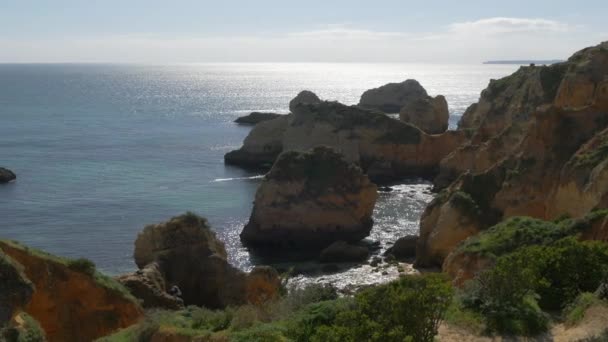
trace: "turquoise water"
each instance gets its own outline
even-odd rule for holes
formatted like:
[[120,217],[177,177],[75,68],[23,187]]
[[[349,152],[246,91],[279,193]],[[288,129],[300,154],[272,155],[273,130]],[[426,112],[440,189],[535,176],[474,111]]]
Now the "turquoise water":
[[[0,185],[0,237],[14,239],[62,256],[90,258],[104,271],[114,274],[133,270],[132,249],[136,235],[146,224],[159,222],[189,210],[207,217],[218,234],[226,243],[233,262],[243,268],[249,268],[253,261],[238,240],[238,234],[248,218],[259,175],[223,164],[223,154],[239,146],[250,128],[232,124],[234,119],[251,111],[271,111],[286,112],[289,100],[303,89],[310,89],[323,98],[354,104],[365,89],[409,78],[417,78],[431,94],[446,94],[452,114],[452,127],[467,106],[475,101],[490,79],[510,74],[517,66],[503,65],[322,64],[215,64],[159,66],[126,65],[16,65],[0,65],[0,165],[12,169],[18,176],[17,182]],[[416,233],[420,213],[430,198],[425,187],[415,181],[410,188],[407,184],[392,193],[382,194],[376,210],[376,225],[371,237],[385,243],[408,233]]]

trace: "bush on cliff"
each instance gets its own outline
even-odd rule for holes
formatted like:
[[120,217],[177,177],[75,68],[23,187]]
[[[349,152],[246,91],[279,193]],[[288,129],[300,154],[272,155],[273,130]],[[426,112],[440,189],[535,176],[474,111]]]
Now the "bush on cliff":
[[562,309],[571,303],[582,293],[595,291],[608,275],[608,244],[596,241],[580,241],[572,237],[568,237],[544,246],[531,246],[521,248],[512,253],[501,256],[497,259],[494,267],[483,272],[466,286],[464,304],[468,307],[480,312],[485,317],[487,328],[491,331],[519,335],[531,335],[546,331],[549,318],[540,310],[555,310]]

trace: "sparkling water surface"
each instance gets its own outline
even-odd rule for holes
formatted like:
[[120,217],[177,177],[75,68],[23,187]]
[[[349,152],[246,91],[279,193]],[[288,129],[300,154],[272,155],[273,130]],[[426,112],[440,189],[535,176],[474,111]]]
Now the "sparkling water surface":
[[[135,269],[132,257],[133,243],[138,232],[147,224],[160,222],[189,210],[207,217],[220,238],[226,243],[232,262],[246,270],[252,266],[251,256],[241,245],[237,236],[249,217],[255,191],[260,181],[260,175],[223,164],[223,154],[238,147],[251,128],[234,124],[233,120],[252,111],[288,112],[288,102],[302,89],[312,90],[324,99],[356,104],[363,91],[390,82],[397,82],[410,78],[418,79],[431,95],[445,94],[450,107],[452,128],[467,106],[476,101],[490,79],[508,75],[518,67],[510,65],[331,64],[210,64],[157,66],[135,65],[57,65],[0,64],[0,165],[12,169],[19,176],[16,182],[0,185],[0,238],[9,238],[65,257],[85,257],[94,261],[102,271],[117,274]],[[396,186],[394,191],[381,194],[375,210],[375,225],[370,238],[381,242],[382,249],[400,236],[417,233],[419,217],[426,203],[432,199],[428,183],[412,180]],[[356,278],[357,271],[351,269],[343,275]]]

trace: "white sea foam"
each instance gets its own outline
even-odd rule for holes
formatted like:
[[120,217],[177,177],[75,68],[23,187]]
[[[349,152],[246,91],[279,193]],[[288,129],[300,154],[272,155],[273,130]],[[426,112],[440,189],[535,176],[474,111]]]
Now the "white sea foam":
[[264,175],[255,175],[257,176],[245,177],[226,178],[219,178],[212,181],[214,182],[223,182],[239,180],[251,180],[260,179],[264,177]]

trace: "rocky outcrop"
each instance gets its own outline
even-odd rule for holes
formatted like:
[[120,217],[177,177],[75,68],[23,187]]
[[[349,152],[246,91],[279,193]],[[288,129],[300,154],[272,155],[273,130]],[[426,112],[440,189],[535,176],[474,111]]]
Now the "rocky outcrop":
[[258,189],[255,197],[254,206],[249,222],[241,233],[241,239],[247,245],[255,247],[287,248],[291,249],[306,248],[323,248],[336,241],[343,240],[349,242],[361,240],[369,234],[373,222],[371,217],[377,197],[377,189],[362,172],[360,168],[347,161],[344,156],[327,147],[318,147],[309,152],[285,152],[278,159]]
[[22,310],[30,301],[34,291],[34,287],[30,280],[25,276],[22,266],[14,261],[0,249],[0,330],[12,320],[18,312]]
[[385,256],[392,256],[398,260],[403,260],[407,259],[414,258],[416,254],[416,249],[418,238],[418,236],[410,235],[411,236],[406,236],[399,239],[385,252]]
[[368,90],[364,92],[360,99],[359,106],[382,111],[386,113],[399,113],[403,107],[411,103],[420,99],[425,99],[429,98],[428,94],[418,81],[411,79],[405,81],[400,83],[390,83],[380,87]]
[[447,101],[444,96],[440,95],[434,98],[429,97],[417,99],[406,103],[401,109],[399,115],[400,120],[411,124],[419,128],[423,131],[429,134],[438,134],[443,133],[448,129],[449,113]]
[[151,304],[160,304],[165,305],[169,302],[157,294],[175,286],[180,289],[183,302],[187,305],[197,305],[215,309],[273,298],[278,295],[280,281],[276,271],[267,269],[255,270],[247,274],[235,268],[228,262],[224,244],[218,240],[205,219],[194,214],[187,213],[160,224],[147,226],[137,237],[134,255],[135,261],[140,269],[139,274],[127,276],[133,278],[147,277],[150,281],[152,290],[144,288],[144,291],[133,293],[141,296],[145,304],[147,298],[151,300]]
[[297,106],[304,104],[318,104],[322,102],[320,98],[314,93],[310,91],[306,90],[304,90],[299,93],[295,98],[290,101],[289,106],[290,111],[293,112]]
[[116,279],[123,285],[137,298],[141,301],[141,305],[146,309],[157,308],[172,310],[180,309],[184,307],[184,303],[182,299],[168,293],[169,290],[157,263],[154,262],[147,265],[141,269],[133,273],[120,276]]
[[2,167],[0,167],[0,184],[3,183],[7,183],[16,179],[16,175],[10,170]]
[[[497,161],[483,170],[473,168],[453,183],[426,209],[421,221],[421,240],[418,247],[417,264],[422,265],[440,265],[447,256],[461,241],[494,224],[502,219],[514,216],[529,216],[542,219],[551,220],[564,214],[579,217],[596,208],[606,208],[608,193],[606,186],[604,142],[608,125],[608,97],[603,85],[608,76],[608,46],[605,44],[579,52],[565,63],[542,69],[538,72],[529,71],[529,77],[540,80],[534,81],[523,79],[519,82],[523,88],[536,82],[542,87],[545,99],[549,104],[541,106],[531,113],[528,120],[517,124],[510,124],[506,129],[515,133],[499,134],[484,144],[485,148],[468,147],[468,157],[460,161],[461,166],[489,164],[492,158]],[[492,115],[488,114],[479,118],[480,125],[474,139],[489,133],[496,124],[506,120],[490,120]],[[573,84],[592,90],[583,92],[590,97],[582,101],[581,90],[575,90]],[[466,206],[454,207],[454,198]],[[516,142],[511,146],[503,147],[512,142]],[[462,152],[458,150],[452,156]]]
[[[139,320],[143,313],[141,308],[122,286],[111,279],[96,272],[90,263],[78,260],[66,260],[7,241],[0,241],[0,250],[22,268],[23,275],[32,283],[34,289],[28,302],[22,310],[39,322],[46,334],[49,341],[90,341],[109,334],[116,330],[130,326]],[[22,302],[29,290],[27,285],[21,285],[22,291],[14,294]]]
[[226,163],[252,167],[257,166],[271,165],[281,151],[306,151],[317,146],[330,146],[345,156],[348,161],[358,164],[374,182],[386,182],[410,176],[423,177],[431,177],[437,172],[439,161],[467,139],[465,131],[456,132],[452,131],[439,135],[428,135],[412,125],[391,118],[382,113],[344,105],[336,102],[323,102],[315,105],[300,105],[295,108],[292,115],[262,123],[255,126],[240,149],[229,153],[225,157]]
[[355,245],[342,241],[338,241],[333,243],[322,251],[320,255],[320,262],[325,263],[329,263],[334,262],[338,263],[343,262],[360,262],[364,261],[368,258],[369,254],[369,249],[364,246]]
[[272,120],[278,118],[283,114],[272,113],[260,112],[253,112],[248,115],[237,118],[234,122],[239,124],[250,125],[255,125],[261,122]]

